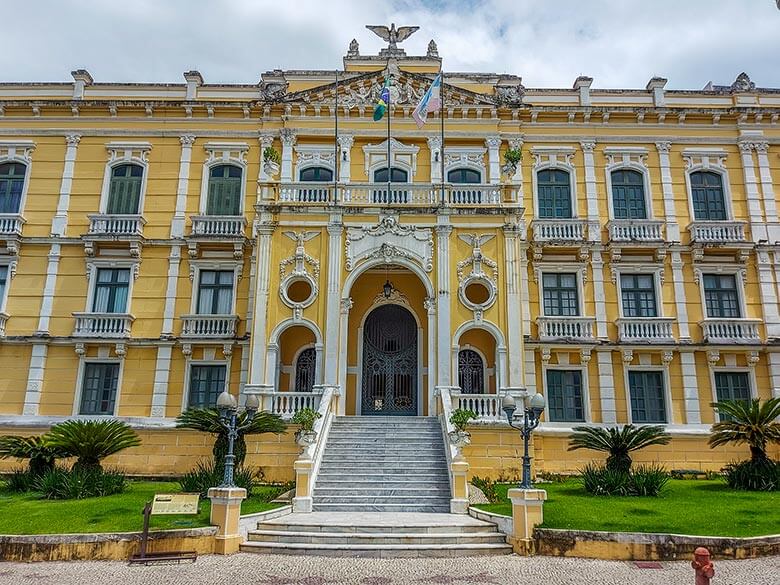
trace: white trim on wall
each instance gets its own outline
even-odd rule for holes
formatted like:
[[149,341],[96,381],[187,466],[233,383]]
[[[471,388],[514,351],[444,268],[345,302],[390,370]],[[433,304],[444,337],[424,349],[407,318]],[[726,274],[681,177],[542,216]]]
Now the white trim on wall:
[[207,156],[203,164],[199,202],[199,212],[201,216],[206,214],[208,199],[208,187],[211,169],[216,166],[231,165],[241,168],[241,187],[239,215],[243,215],[245,211],[245,206],[247,175],[247,167],[246,156],[250,147],[247,143],[233,142],[207,142],[203,146]]
[[566,425],[570,425],[574,423],[588,424],[592,422],[592,416],[589,391],[590,386],[588,372],[588,364],[556,364],[542,363],[542,383],[543,393],[545,397],[549,396],[547,381],[547,374],[548,370],[580,371],[581,375],[581,390],[582,396],[584,421],[551,421],[549,414],[549,402],[545,400],[545,421],[547,425],[552,426],[559,424]]
[[[671,388],[668,364],[663,363],[658,365],[633,365],[623,362],[623,376],[627,415],[627,420],[629,424],[645,424],[649,425],[660,424],[670,425],[675,423],[673,416]],[[629,384],[629,371],[661,371],[664,388],[665,417],[666,421],[662,423],[634,423],[632,415],[631,396],[631,390]]]
[[603,149],[608,161],[605,167],[605,180],[607,196],[609,219],[615,219],[614,208],[614,201],[612,181],[612,173],[621,170],[632,170],[640,173],[643,178],[644,197],[647,220],[653,220],[655,217],[652,206],[651,187],[649,172],[646,161],[648,150],[643,147],[628,147],[611,146]]
[[[74,401],[72,411],[72,416],[82,416],[92,418],[113,417],[117,416],[120,404],[125,359],[117,357],[87,357],[83,354],[79,356],[79,363],[77,368],[76,387],[74,394]],[[87,362],[92,363],[113,363],[119,365],[113,413],[109,414],[98,415],[98,414],[81,415],[80,411],[83,389],[85,371]],[[99,348],[104,350],[104,347]]]
[[684,173],[690,222],[703,221],[695,218],[692,196],[692,190],[690,178],[691,174],[700,171],[713,172],[721,176],[724,199],[724,205],[726,212],[726,221],[734,221],[733,203],[728,172],[725,163],[727,152],[720,148],[687,148],[682,151],[681,155],[685,161],[686,168]]
[[107,212],[112,174],[115,167],[127,164],[136,165],[142,167],[142,178],[137,215],[143,215],[149,170],[148,155],[152,147],[151,143],[145,142],[110,142],[105,145],[110,157],[105,166],[99,206],[99,213],[103,214]]

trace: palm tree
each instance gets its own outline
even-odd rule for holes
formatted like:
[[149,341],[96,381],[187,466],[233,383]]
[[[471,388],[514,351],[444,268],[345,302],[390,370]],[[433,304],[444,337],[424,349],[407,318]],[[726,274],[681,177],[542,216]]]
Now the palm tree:
[[750,449],[752,462],[760,462],[769,460],[766,448],[769,443],[780,443],[780,398],[772,398],[761,403],[760,399],[754,399],[750,401],[724,401],[711,404],[720,415],[725,415],[726,419],[716,423],[712,426],[711,433],[708,443],[711,448],[732,443],[737,444],[747,443]]
[[28,470],[31,476],[37,477],[54,468],[56,458],[65,457],[65,452],[61,449],[51,445],[47,435],[25,437],[8,435],[0,437],[0,459],[11,457],[19,459],[28,459]]
[[109,456],[127,448],[141,445],[141,441],[137,434],[124,422],[115,419],[111,420],[69,420],[53,426],[49,434],[51,445],[60,449],[69,456],[78,457],[73,469],[86,470],[101,470],[101,460]]
[[[220,411],[214,408],[194,408],[183,412],[176,420],[176,427],[195,430],[215,434],[216,438],[212,451],[215,465],[218,469],[222,469],[228,446],[228,439],[226,430],[220,421]],[[279,415],[264,411],[257,411],[254,416],[249,427],[239,433],[234,443],[235,466],[240,468],[243,463],[246,455],[245,435],[268,433],[282,434],[285,430],[286,425]],[[246,412],[238,414],[237,427],[246,424]]]
[[667,445],[671,440],[671,435],[666,432],[663,426],[636,426],[629,424],[622,427],[614,427],[608,428],[580,426],[574,428],[575,433],[570,438],[568,450],[587,449],[609,453],[606,463],[607,468],[614,471],[629,472],[633,461],[628,453],[654,445]]

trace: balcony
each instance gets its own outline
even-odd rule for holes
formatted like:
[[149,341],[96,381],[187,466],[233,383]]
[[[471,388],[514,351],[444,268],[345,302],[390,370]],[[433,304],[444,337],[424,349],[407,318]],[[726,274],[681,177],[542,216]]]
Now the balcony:
[[20,237],[22,232],[22,227],[25,221],[20,214],[14,214],[4,213],[0,215],[0,237],[6,237],[10,236],[15,237]]
[[747,243],[745,232],[746,223],[739,221],[694,221],[688,226],[691,242],[704,245],[741,244]]
[[72,313],[76,321],[73,333],[73,337],[118,338],[126,338],[130,336],[131,326],[134,318],[131,314],[117,313]]
[[655,220],[612,220],[607,225],[609,236],[609,241],[617,243],[656,243],[664,241],[663,226],[663,222]]
[[322,397],[322,387],[315,386],[312,392],[283,392],[266,390],[259,393],[261,401],[261,409],[279,415],[284,419],[290,419],[297,412],[303,409],[308,408],[317,411]]
[[708,318],[698,323],[702,329],[704,340],[711,343],[742,344],[752,344],[761,342],[759,326],[763,321],[756,319],[728,319]]
[[675,319],[671,318],[650,317],[642,318],[621,318],[616,321],[618,328],[620,342],[645,343],[665,343],[674,341],[672,326]]
[[505,420],[505,415],[501,407],[501,396],[494,394],[461,394],[459,390],[452,389],[452,404],[454,409],[464,409],[473,411],[477,416],[477,420],[482,421],[501,421]]
[[189,338],[232,338],[236,336],[237,326],[239,319],[238,315],[183,315],[181,318],[183,323],[181,336]]
[[191,237],[215,240],[223,239],[228,240],[245,237],[245,230],[247,222],[244,216],[218,216],[200,215],[191,217],[192,224]]
[[118,240],[128,238],[139,238],[143,236],[143,227],[146,222],[144,218],[139,215],[115,215],[99,214],[99,215],[89,215],[90,224],[88,236],[104,236]]
[[587,231],[587,221],[576,219],[534,219],[531,224],[533,235],[533,241],[536,243],[545,243],[560,244],[570,243],[578,245],[586,241]]
[[545,316],[537,318],[538,332],[539,341],[576,341],[595,342],[595,337],[594,333],[595,325],[595,318],[591,317],[565,316]]

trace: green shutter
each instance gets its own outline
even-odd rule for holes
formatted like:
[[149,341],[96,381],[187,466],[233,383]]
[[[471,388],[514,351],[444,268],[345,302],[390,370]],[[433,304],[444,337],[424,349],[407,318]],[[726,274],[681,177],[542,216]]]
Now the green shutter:
[[233,178],[216,178],[212,177],[209,181],[209,190],[207,206],[207,215],[239,215],[240,202],[241,179]]
[[134,215],[139,213],[139,208],[141,181],[141,177],[115,177],[111,179],[108,204],[107,209],[107,214]]

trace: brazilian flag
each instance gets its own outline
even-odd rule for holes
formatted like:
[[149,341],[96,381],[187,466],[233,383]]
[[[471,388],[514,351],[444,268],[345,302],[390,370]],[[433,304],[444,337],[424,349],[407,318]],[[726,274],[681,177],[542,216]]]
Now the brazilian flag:
[[389,77],[387,77],[381,92],[374,111],[373,118],[374,121],[378,121],[383,118],[390,104],[390,90]]

